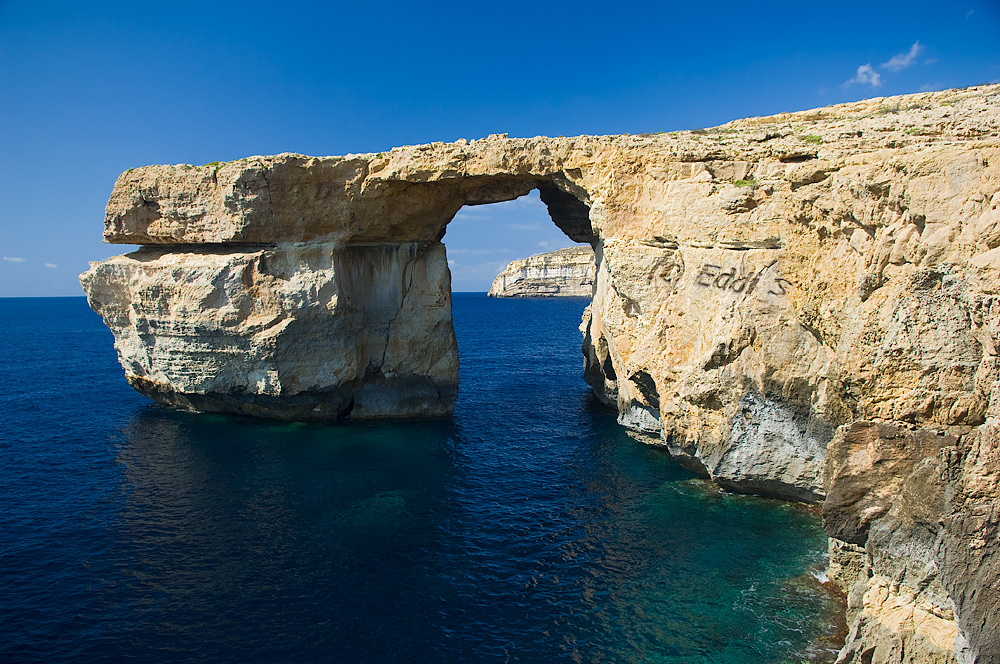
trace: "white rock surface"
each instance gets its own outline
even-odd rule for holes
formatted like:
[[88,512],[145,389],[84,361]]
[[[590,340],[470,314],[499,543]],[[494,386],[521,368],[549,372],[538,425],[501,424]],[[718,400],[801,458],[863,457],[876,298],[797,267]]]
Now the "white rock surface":
[[592,297],[596,269],[592,247],[584,247],[570,247],[513,261],[495,278],[488,293],[490,297]]
[[217,247],[147,248],[94,265],[81,277],[91,304],[116,335],[116,349],[130,385],[160,402],[196,410],[229,412],[296,420],[450,415],[458,387],[458,354],[451,322],[450,280],[443,247],[440,243],[356,246],[316,243],[307,245],[277,245],[268,249],[221,250]]

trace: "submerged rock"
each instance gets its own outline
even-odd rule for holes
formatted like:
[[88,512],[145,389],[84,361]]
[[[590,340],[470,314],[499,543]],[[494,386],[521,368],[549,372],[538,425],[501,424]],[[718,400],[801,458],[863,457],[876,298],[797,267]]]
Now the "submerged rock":
[[511,200],[537,189],[558,228],[594,250],[597,277],[583,325],[586,378],[600,399],[617,408],[623,425],[665,446],[683,464],[733,490],[811,501],[823,501],[841,581],[850,590],[852,627],[842,662],[1000,661],[996,634],[998,599],[997,431],[1000,412],[1000,85],[871,100],[730,123],[713,129],[657,135],[514,139],[504,136],[393,149],[387,153],[317,158],[288,154],[203,166],[150,166],[121,174],[107,206],[105,240],[147,247],[93,266],[81,278],[91,304],[111,327],[127,380],[144,394],[176,406],[293,419],[440,415],[451,412],[457,388],[457,355],[451,323],[449,273],[441,236],[460,207]]

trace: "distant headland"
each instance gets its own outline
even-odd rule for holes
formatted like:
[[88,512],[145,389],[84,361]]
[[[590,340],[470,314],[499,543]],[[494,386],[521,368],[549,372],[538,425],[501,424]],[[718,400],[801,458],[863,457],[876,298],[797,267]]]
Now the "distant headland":
[[513,261],[495,278],[488,293],[489,297],[592,297],[596,273],[596,269],[593,250],[588,247],[570,247]]

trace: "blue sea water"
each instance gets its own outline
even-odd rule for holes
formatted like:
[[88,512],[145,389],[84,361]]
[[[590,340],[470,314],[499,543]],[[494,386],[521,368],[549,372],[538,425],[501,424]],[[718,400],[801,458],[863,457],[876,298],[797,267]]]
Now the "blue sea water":
[[836,631],[838,606],[811,575],[824,565],[825,538],[813,513],[790,504],[723,493],[677,466],[664,451],[631,440],[582,383],[579,323],[584,300],[501,300],[456,293],[454,314],[462,364],[460,394],[453,419],[420,422],[293,424],[170,411],[149,402],[126,386],[109,333],[82,298],[0,300],[0,662],[644,662],[754,664],[829,660],[822,638]]

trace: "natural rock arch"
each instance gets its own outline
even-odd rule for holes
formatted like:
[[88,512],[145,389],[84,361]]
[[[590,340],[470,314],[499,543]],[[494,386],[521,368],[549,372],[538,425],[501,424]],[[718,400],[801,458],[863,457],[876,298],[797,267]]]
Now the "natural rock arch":
[[105,236],[108,241],[146,243],[140,250],[96,267],[83,278],[92,302],[116,332],[117,346],[129,383],[160,403],[184,408],[295,420],[397,417],[430,417],[451,414],[458,387],[458,355],[451,324],[450,279],[442,236],[460,207],[513,200],[537,188],[556,226],[576,242],[598,243],[589,218],[589,193],[559,169],[543,165],[526,174],[523,167],[482,174],[408,172],[408,179],[378,176],[393,158],[315,158],[281,155],[199,167],[154,167],[123,173],[109,202]]
[[[623,424],[665,445],[676,459],[730,489],[824,503],[825,526],[833,539],[831,577],[853,594],[845,662],[868,661],[881,643],[927,661],[985,662],[1000,657],[1000,639],[986,628],[1000,619],[997,551],[1000,426],[1000,85],[874,100],[810,111],[737,121],[713,130],[644,136],[509,139],[505,136],[394,149],[387,153],[318,158],[286,154],[204,166],[153,166],[120,175],[107,207],[105,240],[146,246],[136,252],[94,264],[81,278],[90,303],[112,330],[128,382],[159,401],[184,407],[296,419],[446,415],[454,402],[458,373],[442,229],[462,206],[509,200],[538,187],[557,225],[573,239],[592,243],[598,266],[594,297],[585,322],[586,377],[600,397],[617,406]],[[984,547],[965,546],[972,537],[987,537]]]

